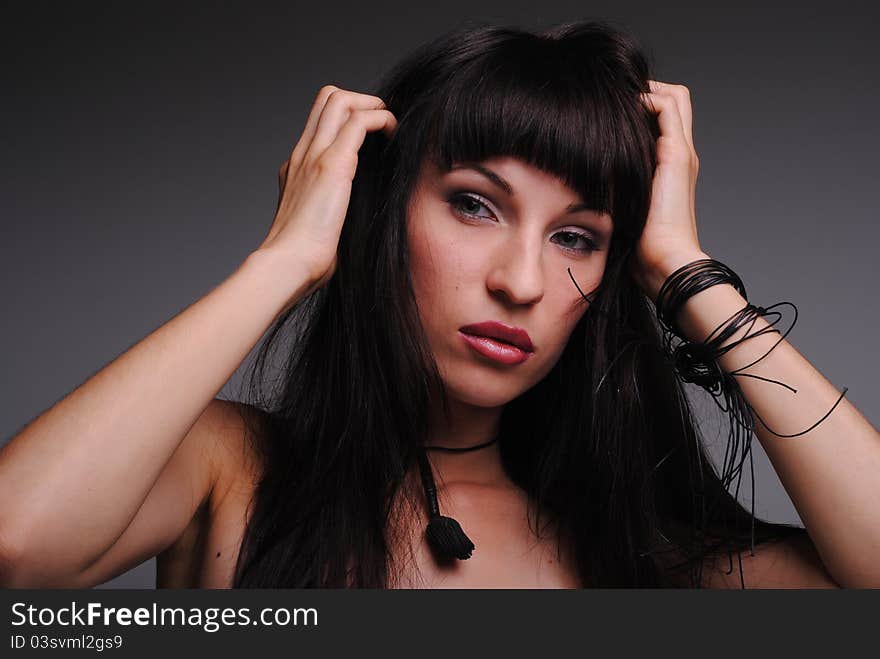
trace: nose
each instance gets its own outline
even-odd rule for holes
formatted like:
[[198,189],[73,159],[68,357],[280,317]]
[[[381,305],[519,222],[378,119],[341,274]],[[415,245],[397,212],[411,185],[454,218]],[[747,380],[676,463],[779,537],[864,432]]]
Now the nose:
[[505,297],[510,303],[532,305],[540,301],[544,294],[544,279],[541,240],[530,240],[527,235],[513,237],[499,245],[493,257],[487,279],[487,287],[493,295]]

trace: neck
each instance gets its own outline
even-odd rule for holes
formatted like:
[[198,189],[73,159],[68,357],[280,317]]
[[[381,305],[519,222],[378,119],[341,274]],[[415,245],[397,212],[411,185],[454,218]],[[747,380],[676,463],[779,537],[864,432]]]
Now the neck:
[[[436,407],[424,445],[463,449],[488,442],[498,437],[500,415],[503,408],[489,408],[468,405],[450,398],[450,417],[445,417]],[[484,484],[504,482],[508,480],[501,465],[499,441],[472,451],[452,452],[433,450],[427,451],[430,463],[438,477],[438,488],[442,483],[465,482]]]

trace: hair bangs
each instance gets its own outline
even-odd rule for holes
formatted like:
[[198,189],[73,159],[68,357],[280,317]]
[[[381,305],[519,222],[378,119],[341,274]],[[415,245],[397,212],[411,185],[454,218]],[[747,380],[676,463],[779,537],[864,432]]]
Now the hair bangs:
[[437,94],[438,101],[429,124],[425,153],[445,172],[456,163],[480,162],[495,156],[512,156],[557,177],[580,195],[593,211],[615,215],[614,193],[616,180],[624,179],[643,164],[643,151],[620,137],[633,134],[632,115],[618,87],[601,78],[601,68],[583,64],[557,42],[544,39],[526,39],[509,43],[469,63],[449,79],[445,89]]

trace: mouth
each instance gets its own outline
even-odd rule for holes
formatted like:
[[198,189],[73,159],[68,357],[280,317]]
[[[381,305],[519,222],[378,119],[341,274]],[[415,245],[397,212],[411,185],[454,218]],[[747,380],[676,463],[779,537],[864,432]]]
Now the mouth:
[[523,362],[536,352],[528,334],[525,330],[492,321],[463,326],[459,332],[463,339],[477,352],[494,361],[506,364],[515,364]]
[[524,351],[516,346],[491,338],[474,335],[459,331],[459,333],[465,341],[478,353],[494,361],[499,363],[512,365],[521,363],[528,359],[533,353]]

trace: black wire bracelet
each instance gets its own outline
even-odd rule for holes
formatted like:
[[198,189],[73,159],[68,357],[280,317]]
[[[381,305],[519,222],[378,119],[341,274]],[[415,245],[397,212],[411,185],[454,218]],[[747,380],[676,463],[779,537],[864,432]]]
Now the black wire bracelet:
[[[796,389],[779,381],[743,372],[770,354],[793,329],[798,317],[797,307],[792,302],[780,302],[767,308],[755,306],[749,303],[745,287],[740,277],[729,267],[717,260],[706,258],[691,262],[674,271],[664,282],[658,294],[656,303],[658,320],[664,331],[664,350],[671,358],[673,368],[683,381],[699,385],[711,394],[717,403],[719,397],[723,397],[727,404],[718,406],[726,413],[731,412],[731,420],[750,431],[754,429],[753,415],[773,434],[780,437],[796,437],[810,431],[830,414],[844,396],[848,388],[844,388],[838,401],[820,420],[802,432],[789,435],[778,433],[771,429],[744,398],[735,377],[749,377],[777,384],[797,393]],[[684,337],[677,324],[677,315],[689,298],[712,286],[725,283],[732,284],[747,302],[746,306],[723,322],[701,342],[693,342]],[[794,318],[788,329],[768,351],[750,363],[728,373],[723,371],[718,362],[719,358],[745,341],[770,332],[780,333],[774,326],[783,317],[779,311],[770,311],[780,305],[790,305],[794,311]],[[769,315],[777,316],[767,327],[755,333],[751,332],[758,318]],[[748,324],[746,335],[726,345],[723,344]]]
[[[825,415],[805,430],[791,434],[778,433],[767,424],[747,401],[736,378],[747,377],[777,384],[796,394],[796,389],[782,382],[743,372],[769,355],[793,329],[798,317],[797,307],[792,302],[780,302],[765,308],[749,304],[742,280],[727,266],[713,259],[701,259],[679,268],[665,281],[658,294],[656,302],[658,320],[663,331],[663,350],[681,381],[697,384],[711,394],[715,403],[730,419],[728,439],[719,477],[727,490],[736,478],[734,497],[738,498],[744,462],[749,459],[751,490],[751,552],[754,556],[755,536],[755,492],[753,456],[750,450],[755,418],[773,435],[784,438],[798,437],[811,431],[828,417],[846,395],[848,388],[844,387],[838,399]],[[692,342],[682,335],[676,322],[678,313],[689,298],[706,288],[723,283],[731,283],[747,301],[746,306],[721,323],[703,342]],[[774,326],[783,318],[781,312],[772,310],[781,305],[790,305],[795,313],[790,326],[765,353],[750,363],[726,373],[718,363],[719,358],[745,341],[771,332],[780,333]],[[776,316],[767,327],[752,333],[758,317]],[[747,325],[744,337],[725,345],[724,343]],[[737,550],[743,589],[742,557]],[[730,574],[733,569],[732,556],[729,552]],[[704,509],[702,513],[705,518],[710,512]]]
[[735,272],[723,263],[714,259],[707,258],[694,261],[674,271],[665,281],[658,293],[656,302],[657,316],[663,328],[682,336],[676,322],[676,317],[687,299],[712,286],[719,284],[730,283],[737,289],[744,299],[748,298],[743,282]]

